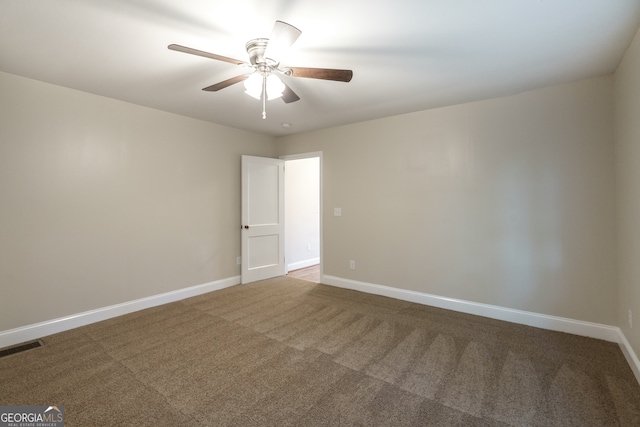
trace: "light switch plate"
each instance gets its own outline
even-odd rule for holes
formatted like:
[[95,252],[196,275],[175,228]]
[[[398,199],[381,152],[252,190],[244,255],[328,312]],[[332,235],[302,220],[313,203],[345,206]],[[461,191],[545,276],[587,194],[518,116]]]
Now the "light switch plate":
[[337,217],[342,215],[341,208],[334,208],[334,216],[338,216]]

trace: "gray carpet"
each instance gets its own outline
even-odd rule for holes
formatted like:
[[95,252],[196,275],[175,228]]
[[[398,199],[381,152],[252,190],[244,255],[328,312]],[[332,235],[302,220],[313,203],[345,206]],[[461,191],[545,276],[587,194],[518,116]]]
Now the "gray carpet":
[[0,405],[64,405],[66,426],[352,426],[640,426],[640,388],[617,344],[477,317],[284,277],[235,287],[135,313],[44,338],[44,347],[0,358]]

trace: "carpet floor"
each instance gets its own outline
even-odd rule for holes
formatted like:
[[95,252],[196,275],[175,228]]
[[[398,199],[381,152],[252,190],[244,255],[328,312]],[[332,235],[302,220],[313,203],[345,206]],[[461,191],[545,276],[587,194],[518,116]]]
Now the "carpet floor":
[[45,346],[0,358],[0,405],[64,405],[66,426],[561,426],[640,426],[640,387],[617,344],[523,326],[317,284],[287,276],[234,287],[104,321],[43,338]]

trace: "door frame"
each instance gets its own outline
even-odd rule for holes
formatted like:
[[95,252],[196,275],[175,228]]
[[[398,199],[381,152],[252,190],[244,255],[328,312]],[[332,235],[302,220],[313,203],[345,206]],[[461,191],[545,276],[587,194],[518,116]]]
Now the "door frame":
[[[297,160],[311,158],[319,158],[319,212],[320,210],[319,219],[319,247],[320,261],[319,265],[320,271],[320,281],[323,282],[323,263],[324,259],[323,250],[323,151],[311,152],[280,156],[279,159],[286,161],[285,162],[285,183],[287,179],[286,166],[286,162],[290,160]],[[287,265],[285,262],[285,273],[289,271]],[[285,214],[285,230],[287,218]],[[287,253],[287,249],[285,246],[285,254]]]

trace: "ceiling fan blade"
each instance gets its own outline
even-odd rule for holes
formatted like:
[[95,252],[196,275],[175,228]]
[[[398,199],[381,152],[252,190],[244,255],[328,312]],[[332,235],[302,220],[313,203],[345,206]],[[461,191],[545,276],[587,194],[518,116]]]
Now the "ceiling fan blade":
[[287,49],[289,49],[301,34],[301,31],[295,27],[282,21],[276,21],[273,28],[267,47],[263,56],[279,63],[280,59]]
[[300,98],[288,85],[284,84],[285,88],[282,95],[282,100],[286,103],[291,103],[300,100]]
[[244,75],[240,75],[223,81],[207,87],[201,90],[208,91],[218,91],[232,85],[243,81],[247,79],[251,74],[246,74]]
[[168,49],[180,52],[196,55],[208,58],[226,62],[238,65],[246,64],[246,62],[211,53],[187,47],[175,44],[168,45]]
[[351,81],[353,74],[352,70],[331,69],[317,68],[291,67],[286,68],[291,71],[291,76],[295,77],[299,77],[319,79],[347,82]]

